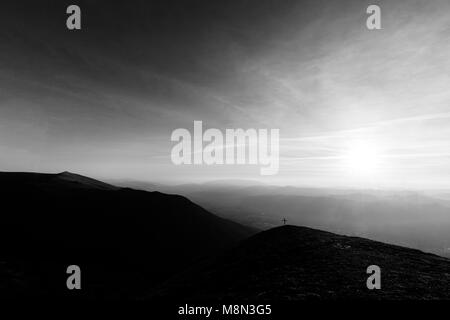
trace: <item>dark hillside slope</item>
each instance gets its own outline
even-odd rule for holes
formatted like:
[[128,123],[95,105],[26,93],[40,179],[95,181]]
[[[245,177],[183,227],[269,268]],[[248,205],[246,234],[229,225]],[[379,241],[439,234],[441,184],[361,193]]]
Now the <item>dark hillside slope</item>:
[[[342,236],[331,233],[303,227],[285,226],[262,232],[244,241],[238,246],[219,258],[197,266],[189,271],[170,280],[148,297],[152,298],[161,297],[193,300],[202,299],[240,301],[244,299],[261,301],[266,300],[343,299],[450,299],[450,260],[431,254],[424,253],[420,251],[355,237]],[[381,269],[381,290],[367,290],[366,281],[369,276],[366,271],[369,265],[378,265]]]
[[89,297],[99,297],[138,296],[144,291],[195,261],[209,255],[214,254],[253,234],[255,230],[215,216],[183,197],[116,187],[85,177],[67,172],[60,174],[12,173],[0,173],[0,191],[2,207],[0,218],[0,295],[7,295],[11,292],[29,294],[58,296],[72,294],[66,287],[66,267],[72,264],[80,265],[83,273],[83,290],[78,294]]

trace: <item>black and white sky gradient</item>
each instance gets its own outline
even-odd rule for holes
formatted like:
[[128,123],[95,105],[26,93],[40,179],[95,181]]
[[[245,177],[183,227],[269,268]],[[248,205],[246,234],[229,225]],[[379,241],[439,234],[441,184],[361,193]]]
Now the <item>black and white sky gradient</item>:
[[[125,178],[152,181],[190,182],[229,178],[257,179],[268,183],[332,186],[424,188],[448,188],[450,184],[450,6],[449,0],[341,1],[281,1],[253,0],[231,1],[41,1],[5,1],[0,4],[0,170],[57,172],[68,170],[100,178]],[[228,128],[280,128],[280,172],[274,176],[260,176],[258,166],[174,166],[170,160],[171,132],[178,127],[192,130],[193,120],[202,120],[205,126],[224,130]],[[377,161],[371,171],[354,174],[347,158],[356,150],[370,150]],[[366,7],[371,4],[380,5],[382,12],[382,30],[369,31],[366,27]],[[82,11],[82,31],[66,30],[66,6],[78,4]]]

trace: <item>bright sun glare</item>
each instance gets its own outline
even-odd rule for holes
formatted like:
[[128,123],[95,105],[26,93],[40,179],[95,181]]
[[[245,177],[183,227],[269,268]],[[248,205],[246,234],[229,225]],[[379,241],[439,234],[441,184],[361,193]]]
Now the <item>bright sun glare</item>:
[[350,173],[360,176],[372,176],[376,173],[379,166],[379,156],[375,147],[369,143],[361,142],[350,144],[346,153],[343,158],[346,169],[350,171]]

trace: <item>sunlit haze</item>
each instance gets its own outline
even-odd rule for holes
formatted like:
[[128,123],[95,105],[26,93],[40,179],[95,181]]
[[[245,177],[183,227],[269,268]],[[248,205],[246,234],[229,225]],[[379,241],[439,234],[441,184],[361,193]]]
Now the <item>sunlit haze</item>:
[[[189,1],[175,9],[168,4],[151,5],[142,0],[137,7],[103,1],[78,1],[85,12],[84,29],[75,33],[59,28],[66,3],[41,10],[36,2],[25,11],[22,5],[0,5],[0,168],[4,171],[37,171],[46,172],[71,171],[103,179],[131,179],[152,182],[186,183],[228,179],[249,179],[269,184],[329,187],[438,189],[450,188],[450,4],[448,0],[426,1],[376,1],[382,9],[382,30],[368,30],[366,25],[368,1],[258,1],[237,2]],[[206,128],[280,129],[280,158],[278,175],[261,176],[258,165],[174,165],[169,157],[172,148],[171,133],[178,128],[193,130],[194,120],[201,120]]]

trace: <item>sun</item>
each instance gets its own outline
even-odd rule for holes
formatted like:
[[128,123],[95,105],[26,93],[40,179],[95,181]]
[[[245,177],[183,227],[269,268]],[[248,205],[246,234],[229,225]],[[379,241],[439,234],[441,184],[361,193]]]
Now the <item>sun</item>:
[[343,157],[344,166],[347,171],[353,175],[362,176],[372,176],[376,174],[379,168],[380,161],[380,157],[377,151],[376,146],[368,142],[358,141],[359,142],[354,142],[349,145]]

